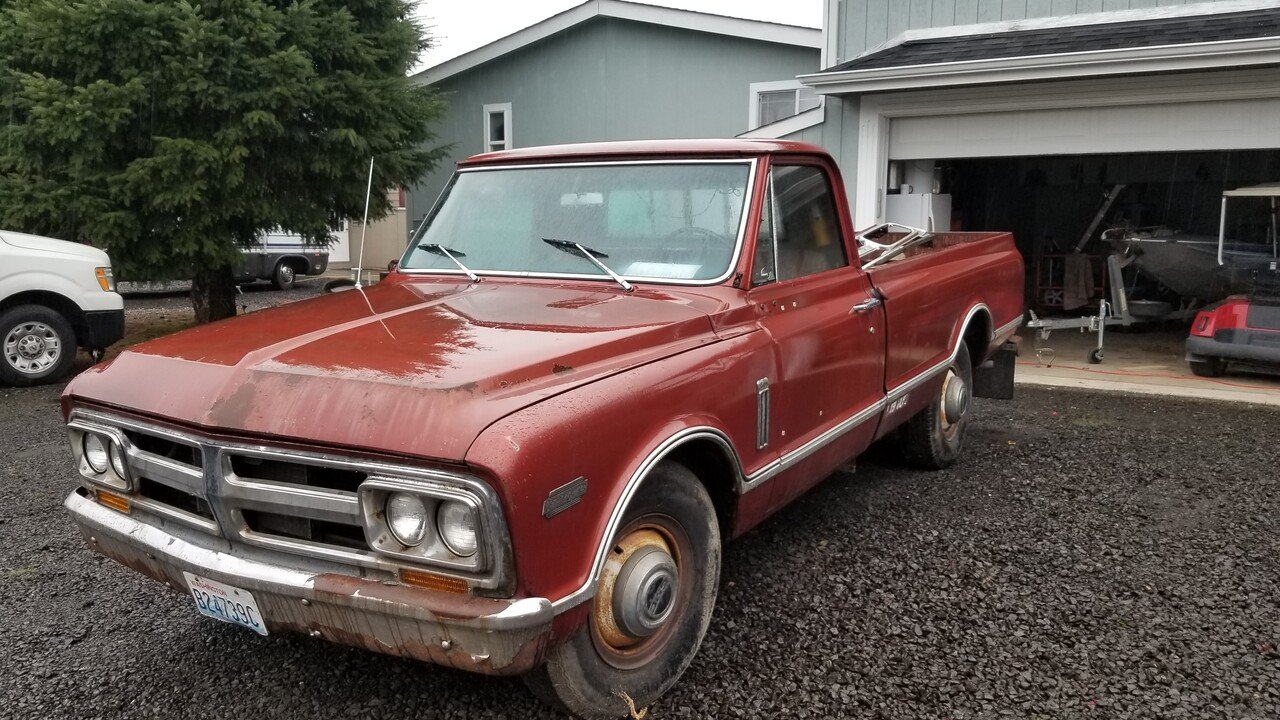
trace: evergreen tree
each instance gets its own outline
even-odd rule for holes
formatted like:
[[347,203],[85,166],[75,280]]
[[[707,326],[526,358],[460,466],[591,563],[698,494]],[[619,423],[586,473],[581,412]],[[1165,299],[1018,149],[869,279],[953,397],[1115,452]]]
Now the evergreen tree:
[[370,217],[387,213],[386,189],[411,184],[440,160],[442,149],[430,150],[431,124],[443,110],[433,90],[411,83],[406,75],[428,43],[422,28],[410,19],[411,1],[395,0],[0,0],[0,227],[91,243],[111,253],[120,278],[190,278],[198,322],[235,314],[232,268],[240,261],[239,249],[276,227],[301,234],[308,242],[326,243],[333,225],[363,212],[369,157],[377,158]]

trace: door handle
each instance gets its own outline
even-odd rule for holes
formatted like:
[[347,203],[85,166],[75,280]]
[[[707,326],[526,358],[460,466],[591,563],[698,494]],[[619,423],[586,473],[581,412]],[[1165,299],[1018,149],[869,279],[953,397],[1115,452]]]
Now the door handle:
[[854,305],[850,310],[850,314],[855,313],[863,313],[874,309],[882,305],[883,303],[881,299],[876,297],[872,297],[864,301]]

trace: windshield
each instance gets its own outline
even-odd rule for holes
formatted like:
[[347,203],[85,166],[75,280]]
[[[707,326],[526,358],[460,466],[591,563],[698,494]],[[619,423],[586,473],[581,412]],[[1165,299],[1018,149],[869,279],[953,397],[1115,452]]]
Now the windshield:
[[725,278],[737,256],[752,162],[736,160],[727,162],[648,164],[571,165],[460,171],[412,242],[401,264],[401,269],[462,273],[457,264],[439,250],[444,247],[475,274],[541,274],[609,279],[608,275],[579,251],[565,248],[575,243],[590,249],[592,255],[622,277],[642,281],[709,282]]

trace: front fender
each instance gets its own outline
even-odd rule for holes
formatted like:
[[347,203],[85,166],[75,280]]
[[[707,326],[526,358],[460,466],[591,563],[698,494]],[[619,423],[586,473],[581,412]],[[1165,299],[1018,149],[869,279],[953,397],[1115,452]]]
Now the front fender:
[[[770,457],[755,449],[755,382],[774,373],[767,338],[763,333],[748,333],[621,373],[556,396],[514,413],[486,429],[471,447],[465,461],[491,478],[503,500],[513,546],[518,593],[550,599],[561,612],[591,597],[604,546],[612,534],[628,500],[653,462],[684,440],[717,435],[731,447],[743,472],[749,473],[767,463]],[[550,492],[580,477],[586,479],[587,489],[581,500],[550,518],[543,516],[543,506]]]

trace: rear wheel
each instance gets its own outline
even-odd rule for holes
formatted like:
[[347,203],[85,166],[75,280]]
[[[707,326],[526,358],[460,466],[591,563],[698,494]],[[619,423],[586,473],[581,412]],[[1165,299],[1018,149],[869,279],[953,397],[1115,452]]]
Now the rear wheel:
[[296,270],[286,261],[282,260],[277,264],[272,277],[272,283],[275,288],[281,290],[288,290],[294,286],[296,279]]
[[717,593],[721,550],[718,520],[708,493],[692,472],[679,464],[665,463],[651,473],[630,505],[615,536],[597,586],[588,621],[581,629],[552,650],[545,664],[525,677],[530,689],[545,701],[583,718],[613,718],[625,716],[632,708],[643,709],[674,685],[691,662],[709,625]]
[[76,337],[70,322],[56,310],[40,305],[21,305],[0,313],[0,381],[13,386],[31,386],[55,381],[66,375],[74,361],[76,350]]
[[913,464],[926,469],[942,469],[952,465],[962,452],[970,414],[969,410],[972,396],[972,364],[966,344],[962,341],[952,362],[945,372],[939,393],[931,403],[906,422],[899,430],[897,444],[904,457]]
[[1219,377],[1225,373],[1226,367],[1226,362],[1219,359],[1208,359],[1206,360],[1193,360],[1188,362],[1190,369],[1194,375],[1202,377]]

